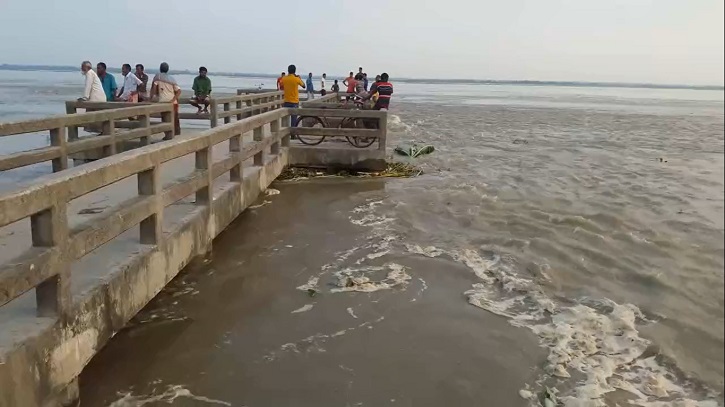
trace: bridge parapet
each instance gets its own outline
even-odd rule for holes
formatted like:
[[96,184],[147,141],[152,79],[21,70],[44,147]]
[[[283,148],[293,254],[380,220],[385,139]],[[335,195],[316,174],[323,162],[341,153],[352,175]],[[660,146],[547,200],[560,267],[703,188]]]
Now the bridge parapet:
[[[173,138],[173,107],[170,103],[119,108],[106,111],[80,113],[19,122],[0,123],[0,137],[17,136],[31,133],[50,132],[50,146],[42,148],[0,156],[0,171],[31,165],[48,161],[52,161],[53,173],[68,169],[68,158],[76,154],[99,150],[102,158],[116,154],[119,143],[130,140],[139,140],[142,145],[148,144],[151,136],[163,133],[167,139]],[[116,131],[118,124],[130,118],[137,118],[138,126],[133,130],[121,132]],[[79,127],[96,126],[101,128],[101,134],[92,136],[79,136]],[[161,117],[162,123],[151,123],[150,117]]]

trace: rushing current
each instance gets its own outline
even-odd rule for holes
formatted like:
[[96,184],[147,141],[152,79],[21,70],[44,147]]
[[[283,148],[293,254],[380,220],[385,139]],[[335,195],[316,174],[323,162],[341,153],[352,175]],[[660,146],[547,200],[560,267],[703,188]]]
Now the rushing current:
[[[537,406],[547,389],[566,406],[615,405],[624,391],[631,405],[705,407],[723,405],[724,291],[724,140],[723,91],[704,90],[402,83],[396,86],[389,125],[390,145],[434,145],[435,152],[412,161],[424,171],[420,177],[386,182],[385,194],[358,195],[349,219],[379,238],[370,256],[411,255],[432,263],[442,272],[464,268],[475,277],[475,283],[445,301],[462,301],[484,313],[496,314],[518,329],[534,336],[546,355],[544,364],[535,366],[537,378],[520,389],[520,397]],[[0,72],[0,122],[63,113],[62,101],[77,95],[82,78],[68,73]],[[386,262],[383,280],[366,282],[370,291],[417,282],[414,269]],[[48,171],[46,167],[36,166],[0,176],[0,185]],[[251,86],[273,79],[219,78],[219,89]],[[35,146],[30,141],[17,141],[0,147],[1,154]],[[318,286],[320,278],[348,278],[355,269],[345,274],[314,276],[302,289]]]

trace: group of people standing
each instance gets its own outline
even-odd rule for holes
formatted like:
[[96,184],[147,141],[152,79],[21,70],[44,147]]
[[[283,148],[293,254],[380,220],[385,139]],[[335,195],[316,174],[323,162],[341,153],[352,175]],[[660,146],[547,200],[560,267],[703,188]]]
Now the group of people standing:
[[118,88],[115,77],[107,72],[107,67],[105,63],[101,62],[97,64],[95,73],[92,68],[92,64],[88,61],[84,61],[81,66],[81,71],[85,77],[85,88],[83,97],[79,99],[97,102],[114,101],[136,102],[141,101],[147,98],[146,93],[148,81],[148,76],[144,72],[144,67],[140,64],[136,65],[136,73],[131,73],[131,64],[122,64],[122,71],[123,78],[122,83],[122,88]]
[[[373,109],[377,110],[384,109],[388,109],[393,92],[393,86],[389,81],[389,76],[386,72],[376,76],[375,82],[368,88],[369,84],[367,74],[363,72],[363,68],[359,66],[359,71],[356,75],[351,71],[349,77],[343,80],[343,85],[347,87],[348,100],[356,97],[364,101],[370,100],[374,100]],[[298,87],[305,89],[309,99],[314,99],[315,88],[314,87],[313,74],[310,72],[305,83],[296,73],[296,65],[289,65],[287,75],[283,72],[277,80],[277,89],[284,91],[285,107],[299,107],[299,91]],[[327,76],[324,72],[320,79],[320,93],[323,97],[327,93],[326,84]],[[340,91],[338,80],[335,79],[330,91],[337,93]]]
[[[108,73],[106,64],[101,62],[96,65],[96,71],[92,70],[92,62],[84,61],[81,66],[81,71],[85,77],[85,84],[84,95],[78,99],[82,101],[105,102],[115,101],[132,102],[151,102],[173,103],[174,111],[175,133],[180,135],[180,126],[178,116],[178,100],[181,94],[181,88],[169,72],[169,64],[164,62],[160,64],[159,72],[153,79],[149,88],[149,77],[144,71],[144,66],[140,64],[135,65],[135,72],[131,72],[131,64],[123,64],[121,69],[123,77],[122,86],[119,90],[114,76]],[[197,113],[208,113],[212,88],[211,81],[207,75],[208,69],[202,66],[199,70],[199,74],[194,80],[192,88],[194,94],[189,103],[198,108]]]
[[[175,134],[180,134],[178,101],[181,94],[181,88],[173,77],[169,73],[169,64],[164,62],[160,64],[159,71],[148,86],[149,79],[142,64],[137,64],[133,73],[130,64],[122,64],[122,85],[119,90],[114,76],[108,73],[106,63],[97,63],[95,72],[90,61],[84,61],[81,66],[81,71],[85,78],[85,89],[80,101],[107,102],[113,101],[134,102],[150,102],[172,103],[174,107]],[[373,110],[388,109],[393,90],[387,73],[379,74],[369,90],[367,75],[360,66],[357,76],[350,72],[350,76],[342,82],[347,87],[348,99],[355,97],[364,101],[374,99]],[[277,80],[277,89],[284,91],[284,107],[299,108],[299,88],[307,89],[308,99],[313,99],[315,91],[312,72],[304,82],[296,73],[296,65],[289,65],[287,74],[283,73]],[[194,79],[192,89],[194,94],[189,103],[198,109],[197,114],[207,113],[211,100],[212,85],[206,68],[202,66],[199,70],[199,75]],[[327,94],[326,83],[327,75],[323,73],[320,82],[320,92],[323,96]],[[332,92],[339,92],[340,88],[337,79],[331,87]]]

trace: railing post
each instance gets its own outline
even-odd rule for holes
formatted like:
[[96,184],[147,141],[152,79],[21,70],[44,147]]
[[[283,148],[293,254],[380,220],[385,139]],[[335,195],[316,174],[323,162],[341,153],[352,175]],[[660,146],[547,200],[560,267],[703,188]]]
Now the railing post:
[[57,251],[56,263],[51,266],[58,272],[36,287],[36,297],[37,315],[43,317],[64,316],[71,302],[70,283],[70,263],[67,257],[68,229],[66,207],[65,201],[60,201],[52,207],[31,216],[31,227],[32,243],[34,247],[54,247]]
[[67,153],[66,140],[65,127],[59,127],[61,128],[51,129],[50,132],[51,145],[54,146],[59,147],[60,151],[60,157],[52,160],[53,173],[67,169],[68,160]]
[[[224,112],[229,112],[230,110],[230,104],[231,103],[227,102],[223,104],[223,108]],[[225,115],[224,119],[224,123],[227,124],[231,122],[231,116]]]
[[196,196],[195,203],[197,205],[206,205],[211,203],[213,183],[211,171],[212,159],[211,155],[212,151],[211,147],[206,147],[206,148],[196,151],[195,156],[195,167],[197,171],[206,171],[206,185],[197,191],[195,195]]
[[[259,97],[252,99],[252,103],[253,107],[256,106],[257,106],[257,108],[260,103],[260,99]],[[251,111],[252,115],[253,116],[261,113],[261,110],[259,108],[255,109],[253,108],[252,113]]]
[[210,102],[210,127],[213,128],[217,127],[218,123],[218,106],[216,100],[212,99]]
[[[236,108],[238,112],[242,107],[242,102],[241,100],[237,100],[235,104],[235,108]],[[238,121],[242,120],[242,114],[240,113],[239,112],[236,116],[236,120]]]
[[171,125],[171,130],[165,131],[163,140],[172,140],[174,136],[175,130],[173,105],[169,105],[173,109],[170,111],[165,111],[161,113],[162,122],[167,123]]
[[113,119],[103,122],[103,129],[102,134],[110,136],[111,139],[110,144],[103,147],[103,156],[106,157],[117,154],[117,149],[116,142],[114,121]]
[[[291,120],[290,109],[288,108],[282,108],[285,109],[287,114],[283,117],[281,119],[281,123],[282,127],[291,127]],[[288,134],[283,137],[282,136],[281,145],[283,147],[289,147],[290,143],[291,135]]]
[[141,221],[139,226],[140,232],[140,244],[159,244],[163,236],[162,229],[163,206],[160,194],[160,173],[159,166],[157,163],[154,167],[145,171],[138,173],[137,177],[138,183],[138,194],[142,196],[153,196],[154,202],[154,213],[145,219]]
[[73,114],[77,113],[77,109],[75,105],[78,102],[72,101],[66,101],[65,105],[66,109],[66,114]]
[[229,149],[230,155],[237,154],[239,157],[235,166],[231,168],[230,173],[230,182],[241,182],[243,175],[243,166],[241,157],[242,145],[242,134],[238,134],[233,136],[229,140]]
[[[253,129],[253,140],[257,142],[263,141],[263,126],[260,126]],[[263,150],[258,153],[254,155],[254,166],[260,166],[264,165],[264,161],[265,151]]]
[[253,116],[253,114],[254,114],[252,109],[253,105],[253,101],[251,99],[247,99],[245,102],[246,106],[250,109],[246,112],[245,117],[246,118]]
[[[70,142],[74,141],[78,139],[78,127],[74,126],[69,126],[67,130],[68,141]],[[66,114],[76,114],[77,112],[76,103],[78,102],[72,101],[66,101]]]
[[[141,128],[146,128],[147,130],[150,126],[150,116],[147,114],[139,117]],[[138,139],[140,140],[140,144],[141,146],[145,146],[149,144],[150,140],[149,136],[145,136]]]
[[276,119],[270,122],[270,129],[272,136],[275,141],[271,145],[271,154],[275,155],[279,155],[280,145],[279,135],[280,129],[280,119]]
[[378,125],[379,129],[378,144],[378,149],[384,152],[386,149],[387,127],[387,112],[385,112],[384,116],[378,120]]

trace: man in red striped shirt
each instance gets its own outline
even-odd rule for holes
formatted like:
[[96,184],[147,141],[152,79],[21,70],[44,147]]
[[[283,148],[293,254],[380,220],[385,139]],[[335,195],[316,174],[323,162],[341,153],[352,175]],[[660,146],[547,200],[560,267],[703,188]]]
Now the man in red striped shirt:
[[386,72],[380,75],[381,79],[380,81],[376,81],[371,87],[369,93],[364,100],[369,100],[377,91],[378,95],[378,98],[373,108],[375,110],[379,110],[383,109],[388,110],[391,97],[393,93],[393,85],[389,81],[389,76]]

